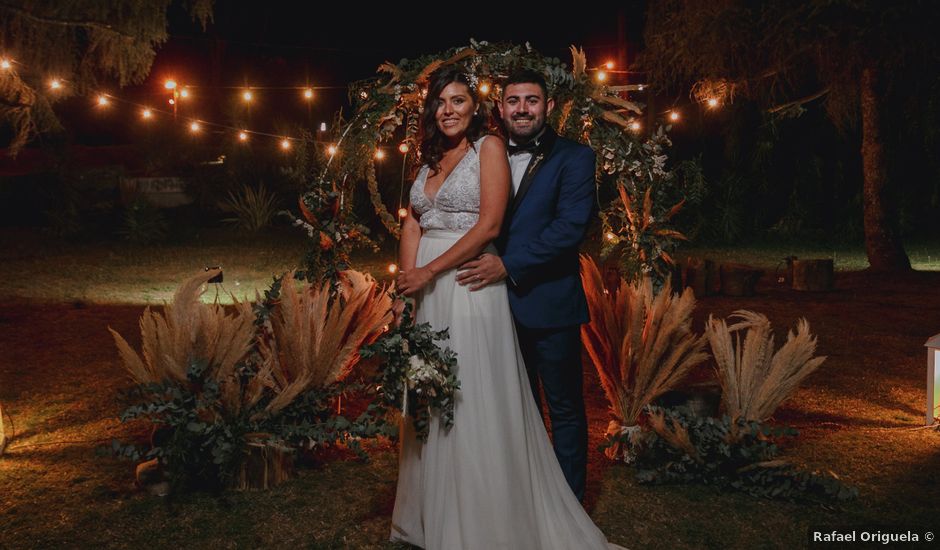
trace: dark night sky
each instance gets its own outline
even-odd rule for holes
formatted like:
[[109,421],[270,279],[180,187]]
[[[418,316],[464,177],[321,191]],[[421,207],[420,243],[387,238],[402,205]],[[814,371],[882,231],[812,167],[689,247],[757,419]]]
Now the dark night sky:
[[[279,133],[287,124],[328,122],[345,101],[345,87],[349,82],[372,76],[381,61],[397,61],[468,44],[470,39],[530,43],[541,53],[570,61],[569,45],[584,46],[592,66],[613,58],[620,64],[631,61],[641,41],[645,1],[631,0],[619,3],[578,4],[579,9],[550,10],[527,4],[440,3],[427,7],[392,8],[341,1],[328,8],[297,7],[299,3],[274,0],[262,4],[217,2],[213,21],[205,31],[177,6],[170,9],[170,40],[159,49],[147,82],[115,93],[136,102],[166,108],[167,96],[161,85],[167,77],[198,87],[184,107],[185,114],[223,123],[238,103],[238,90],[220,88],[227,86],[298,86],[308,84],[337,87],[319,92],[309,109],[294,90],[259,90],[251,111],[251,129]],[[93,143],[113,143],[129,140],[126,129],[131,112],[95,113],[86,109],[88,98],[74,98],[61,107],[67,126],[69,120],[78,140]]]

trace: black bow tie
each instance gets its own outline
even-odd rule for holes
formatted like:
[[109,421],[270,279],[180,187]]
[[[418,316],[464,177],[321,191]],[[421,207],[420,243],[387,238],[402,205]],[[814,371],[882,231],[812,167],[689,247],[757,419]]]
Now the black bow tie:
[[538,143],[534,140],[525,143],[516,145],[510,144],[509,143],[507,147],[508,153],[511,156],[516,154],[525,152],[530,153],[534,152],[538,145]]

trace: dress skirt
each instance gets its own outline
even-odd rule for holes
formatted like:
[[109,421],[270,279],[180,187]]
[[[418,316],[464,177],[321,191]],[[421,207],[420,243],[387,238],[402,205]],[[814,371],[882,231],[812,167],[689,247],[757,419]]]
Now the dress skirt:
[[[456,269],[438,275],[417,297],[416,322],[429,322],[435,331],[449,327],[449,340],[442,343],[457,353],[459,388],[455,401],[455,424],[447,430],[433,414],[427,443],[417,441],[410,418],[404,420],[401,429],[399,474],[390,540],[410,543],[429,550],[534,549],[608,549],[606,539],[584,510],[566,482],[533,397],[518,343],[504,281],[473,292],[456,283]],[[451,247],[463,234],[440,230],[428,230],[422,235],[417,254],[417,265],[422,267]]]

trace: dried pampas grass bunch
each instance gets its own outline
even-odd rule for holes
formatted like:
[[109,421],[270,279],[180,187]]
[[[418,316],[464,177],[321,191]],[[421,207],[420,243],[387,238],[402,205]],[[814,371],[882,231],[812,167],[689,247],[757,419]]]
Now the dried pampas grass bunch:
[[592,322],[582,326],[582,340],[595,366],[616,420],[626,427],[634,425],[646,405],[676,385],[692,367],[707,359],[704,337],[694,334],[691,329],[691,316],[696,300],[691,290],[687,288],[681,295],[673,293],[669,282],[654,296],[650,277],[646,277],[630,285],[621,279],[618,290],[608,293],[604,287],[603,280],[595,262],[587,256],[581,256],[582,276]]
[[[774,354],[774,337],[769,320],[764,315],[746,310],[734,311],[730,319],[739,319],[729,327],[725,320],[709,318],[706,328],[706,335],[710,343],[722,389],[722,400],[727,414],[734,420],[763,421],[769,418],[781,403],[793,393],[802,381],[825,361],[826,356],[814,357],[817,341],[810,331],[809,323],[803,318],[798,322],[796,332],[789,331],[784,345]],[[741,333],[745,333],[742,345]]]
[[282,281],[280,300],[270,320],[273,338],[259,342],[263,378],[276,394],[266,407],[267,413],[275,413],[285,407],[298,396],[313,388],[322,388],[345,378],[359,361],[359,348],[373,342],[381,335],[392,320],[391,299],[385,287],[379,286],[371,276],[355,271],[343,271],[339,281],[338,295],[331,296],[330,283],[305,283],[299,286],[290,272]]
[[244,396],[235,370],[252,348],[255,340],[254,314],[251,305],[236,300],[230,314],[219,303],[207,304],[201,301],[207,281],[219,274],[219,270],[209,270],[186,280],[176,292],[171,303],[166,305],[162,314],[153,312],[148,305],[139,321],[142,340],[142,354],[138,354],[119,333],[109,327],[126,369],[137,383],[146,384],[170,381],[187,383],[187,372],[193,361],[204,361],[207,365],[205,376],[219,383],[222,402],[228,411],[236,413],[242,408]]

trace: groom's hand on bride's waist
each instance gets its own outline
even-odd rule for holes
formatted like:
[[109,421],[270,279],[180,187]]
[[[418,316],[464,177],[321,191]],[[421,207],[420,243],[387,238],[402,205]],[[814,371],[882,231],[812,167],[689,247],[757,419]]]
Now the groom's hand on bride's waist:
[[507,273],[500,257],[489,253],[485,253],[474,259],[467,261],[458,268],[457,283],[463,286],[470,285],[469,290],[474,291],[481,289],[488,285],[501,281],[507,277]]

